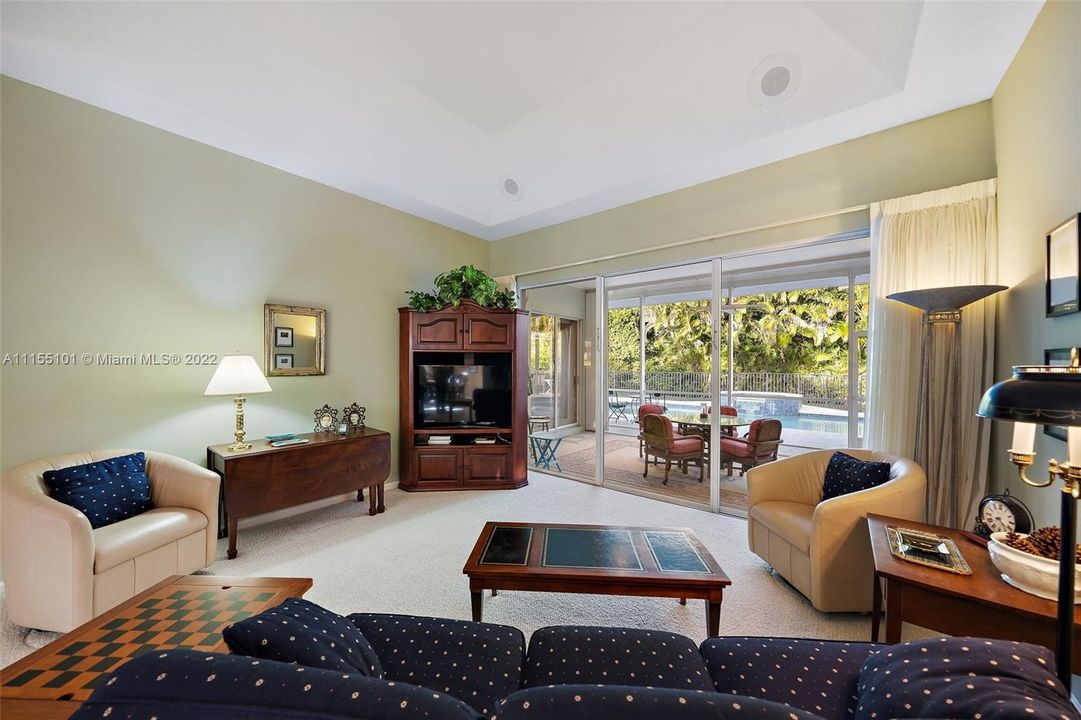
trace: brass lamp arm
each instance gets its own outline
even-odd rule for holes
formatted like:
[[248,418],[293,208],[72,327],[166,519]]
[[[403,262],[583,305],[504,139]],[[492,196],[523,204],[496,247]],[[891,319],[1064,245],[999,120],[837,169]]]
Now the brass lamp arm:
[[1054,459],[1049,460],[1048,467],[1048,479],[1043,482],[1034,481],[1027,474],[1028,469],[1034,462],[1035,454],[1009,450],[1010,461],[1018,467],[1020,478],[1028,485],[1039,488],[1051,486],[1057,479],[1062,479],[1064,483],[1063,492],[1069,493],[1075,498],[1081,497],[1081,466],[1074,466],[1068,463],[1060,463]]

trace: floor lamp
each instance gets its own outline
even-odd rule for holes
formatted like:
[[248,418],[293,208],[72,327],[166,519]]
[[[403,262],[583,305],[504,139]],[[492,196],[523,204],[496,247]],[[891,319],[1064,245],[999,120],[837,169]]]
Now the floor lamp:
[[[963,411],[960,406],[959,389],[961,378],[961,354],[958,339],[962,317],[962,308],[1007,288],[1002,285],[964,285],[932,288],[893,293],[886,298],[915,307],[923,311],[923,333],[918,394],[917,418],[914,460],[924,468],[933,488],[949,487],[957,470],[952,467],[948,477],[939,479],[939,463],[932,461],[935,455],[944,454],[955,463],[959,453],[949,448],[940,451],[936,444],[944,441],[945,433],[934,433],[932,429],[932,403],[939,398],[943,411],[942,428],[955,427],[957,414]],[[934,522],[933,508],[928,505],[928,520]]]
[[[1061,491],[1060,545],[1056,650],[1057,675],[1069,691],[1071,687],[1074,614],[1074,594],[1077,500],[1081,493],[1081,365],[1078,349],[1074,347],[1070,366],[1014,366],[1011,378],[994,385],[985,392],[977,413],[980,417],[1014,421],[1013,444],[1008,454],[1024,482],[1035,487],[1049,487],[1057,480],[1064,482]],[[1026,474],[1035,457],[1034,447],[1037,424],[1063,425],[1067,427],[1067,463],[1049,460],[1049,477],[1044,481],[1034,481]]]

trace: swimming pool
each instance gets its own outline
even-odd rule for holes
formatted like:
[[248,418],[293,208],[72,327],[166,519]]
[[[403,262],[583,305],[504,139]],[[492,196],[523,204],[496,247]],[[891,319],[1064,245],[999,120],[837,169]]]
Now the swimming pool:
[[[741,416],[753,419],[764,417],[780,420],[784,428],[795,429],[811,432],[836,434],[848,437],[848,421],[846,415],[840,415],[809,413],[802,412],[798,415],[776,416],[770,416],[760,415],[754,411],[758,408],[752,403],[743,403],[738,399],[734,401],[737,410]],[[700,411],[704,403],[688,401],[671,401],[666,404],[670,409],[691,412]]]

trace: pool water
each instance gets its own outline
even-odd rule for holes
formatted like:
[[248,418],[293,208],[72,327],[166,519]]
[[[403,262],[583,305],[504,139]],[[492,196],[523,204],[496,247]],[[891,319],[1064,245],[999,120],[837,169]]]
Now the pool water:
[[[802,413],[796,416],[759,416],[749,407],[741,407],[741,403],[737,399],[736,406],[741,416],[752,418],[767,417],[780,420],[784,428],[796,429],[812,432],[837,434],[847,436],[848,432],[848,421],[846,416],[842,415],[837,416]],[[668,403],[668,407],[675,410],[695,412],[701,410],[703,404],[689,401],[676,401]]]

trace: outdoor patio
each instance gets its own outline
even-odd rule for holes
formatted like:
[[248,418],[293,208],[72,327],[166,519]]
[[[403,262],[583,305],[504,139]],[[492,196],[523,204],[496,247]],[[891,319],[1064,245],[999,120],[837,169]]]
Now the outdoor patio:
[[[664,472],[663,466],[650,466],[649,477],[642,477],[644,464],[638,453],[638,441],[636,435],[609,433],[605,438],[605,485],[622,486],[634,491],[643,491],[668,496],[674,499],[708,505],[710,500],[708,467],[704,481],[699,482],[699,468],[691,466],[684,474],[676,464],[672,467],[667,485],[662,484]],[[562,469],[560,474],[588,481],[594,480],[596,469],[596,433],[584,431],[564,437],[556,455]],[[746,511],[746,482],[745,477],[721,475],[720,504],[725,508],[738,511]],[[783,457],[798,454],[806,450],[781,446],[779,455]]]

